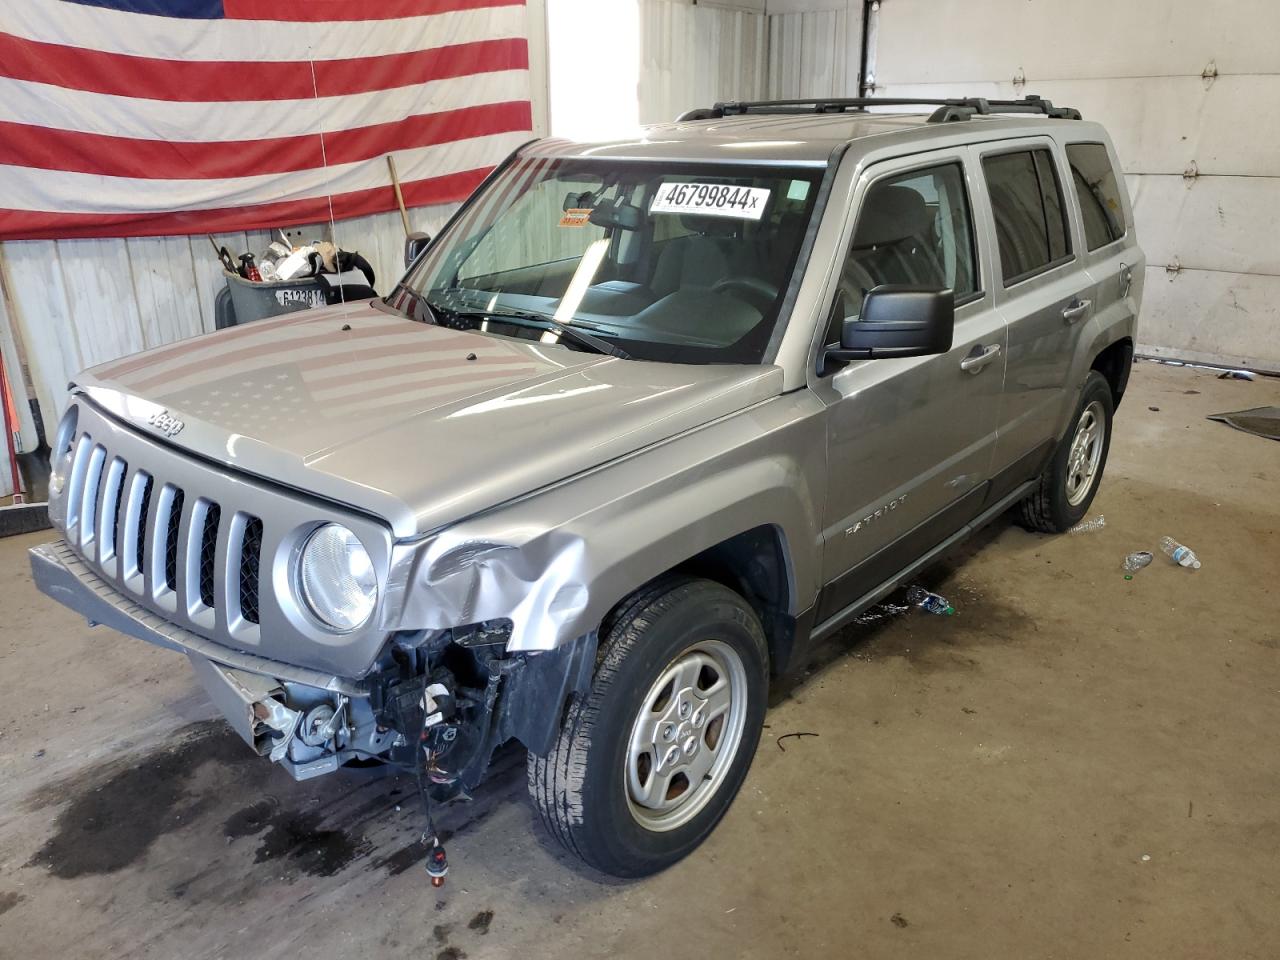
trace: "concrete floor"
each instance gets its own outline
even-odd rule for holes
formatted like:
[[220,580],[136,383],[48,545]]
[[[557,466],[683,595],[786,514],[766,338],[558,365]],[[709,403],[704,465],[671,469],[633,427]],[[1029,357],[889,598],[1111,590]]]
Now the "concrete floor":
[[[1280,486],[1280,445],[1202,419],[1209,413],[1280,402],[1280,381],[1220,382],[1212,373],[1139,363],[1119,419],[1107,476],[1093,511],[1107,516],[1102,531],[1050,539],[999,522],[926,578],[957,604],[953,619],[915,613],[842,635],[807,679],[780,693],[744,792],[710,841],[688,861],[646,882],[612,883],[577,868],[541,835],[525,803],[522,758],[509,755],[479,798],[445,813],[453,871],[442,893],[427,886],[414,843],[418,813],[405,783],[356,770],[302,785],[255,758],[213,716],[182,658],[85,624],[32,589],[23,553],[40,535],[0,541],[0,921],[0,956],[209,958],[464,957],[844,956],[999,957],[1273,957],[1280,941],[1280,773],[1275,744],[1280,722]],[[1194,546],[1205,565],[1195,573],[1158,561],[1125,582],[1121,558],[1168,533]],[[778,745],[776,736],[802,730],[816,735]]]

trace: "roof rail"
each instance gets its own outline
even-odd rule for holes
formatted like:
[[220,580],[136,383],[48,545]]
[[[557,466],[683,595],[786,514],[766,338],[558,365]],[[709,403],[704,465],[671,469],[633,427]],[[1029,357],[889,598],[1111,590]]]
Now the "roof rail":
[[677,121],[694,121],[752,114],[815,114],[842,113],[851,111],[864,112],[870,107],[891,106],[933,106],[937,108],[929,115],[928,122],[967,121],[971,116],[1011,113],[1036,114],[1058,119],[1082,119],[1079,110],[1069,107],[1055,107],[1052,102],[1033,95],[1016,100],[994,100],[983,98],[958,98],[950,99],[877,97],[869,98],[840,98],[718,102],[713,107],[690,110],[680,116]]

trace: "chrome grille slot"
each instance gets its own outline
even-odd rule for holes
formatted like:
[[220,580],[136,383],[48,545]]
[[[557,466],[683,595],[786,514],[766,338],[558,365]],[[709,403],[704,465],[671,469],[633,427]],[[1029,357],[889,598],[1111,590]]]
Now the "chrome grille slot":
[[101,505],[98,526],[98,561],[104,567],[117,558],[120,506],[124,489],[124,482],[128,469],[128,464],[119,457],[113,457],[106,471],[101,493]]
[[178,583],[178,542],[182,511],[186,494],[180,489],[174,489],[167,498],[167,524],[164,533],[164,582],[168,589],[176,592]]
[[145,585],[154,600],[165,610],[176,610],[177,539],[180,528],[183,491],[169,483],[153,484],[147,516],[144,559]]
[[95,548],[96,535],[98,524],[98,508],[100,501],[100,489],[106,452],[102,445],[95,445],[90,452],[82,480],[82,494],[79,514],[79,536],[82,550],[92,558]]
[[194,566],[197,574],[197,588],[200,601],[205,607],[213,607],[215,602],[216,548],[217,536],[221,519],[221,509],[218,504],[203,501],[202,529]]
[[93,446],[92,438],[86,433],[81,435],[76,445],[66,492],[67,514],[67,531],[70,539],[78,542],[78,535],[85,481],[85,475]]
[[136,557],[137,567],[140,572],[143,568],[149,552],[147,548],[147,528],[149,519],[154,483],[150,476],[146,474],[144,483],[140,492],[140,499],[136,529]]
[[139,594],[143,593],[143,566],[145,554],[146,523],[153,482],[150,474],[139,470],[132,475],[125,501],[122,505],[124,520],[122,535],[122,563],[120,577],[132,591]]
[[241,543],[239,567],[239,605],[242,618],[249,623],[256,624],[260,623],[259,598],[260,572],[263,527],[262,520],[256,517],[247,517]]

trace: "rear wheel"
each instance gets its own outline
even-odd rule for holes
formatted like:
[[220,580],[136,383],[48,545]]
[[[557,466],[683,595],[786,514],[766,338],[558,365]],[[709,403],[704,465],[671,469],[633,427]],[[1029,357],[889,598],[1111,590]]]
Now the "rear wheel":
[[1029,529],[1047,532],[1063,532],[1078,523],[1088,511],[1102,478],[1110,443],[1113,409],[1111,389],[1105,378],[1096,371],[1091,371],[1086,380],[1071,428],[1059,444],[1050,463],[1040,478],[1036,490],[1020,504],[1021,524]]
[[546,757],[528,757],[529,791],[546,827],[567,849],[598,869],[615,876],[636,877],[655,873],[683,858],[703,841],[730,806],[745,777],[760,737],[767,696],[768,659],[764,634],[755,613],[737,593],[710,581],[669,577],[627,600],[602,637],[602,654],[589,695],[571,705],[557,744]]

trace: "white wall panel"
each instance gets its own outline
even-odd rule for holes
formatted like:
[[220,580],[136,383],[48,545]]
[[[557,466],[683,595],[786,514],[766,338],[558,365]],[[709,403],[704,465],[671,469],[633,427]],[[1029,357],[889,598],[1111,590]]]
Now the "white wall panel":
[[1172,275],[1159,266],[1148,267],[1138,341],[1138,352],[1149,355],[1220,364],[1228,357],[1230,365],[1280,373],[1275,347],[1276,331],[1280,329],[1280,276],[1184,269]]
[[764,98],[766,87],[767,22],[763,13],[704,4],[693,5],[686,0],[640,0],[641,36],[639,98],[641,123],[668,122],[691,108],[710,105],[719,100]]
[[1069,3],[1023,0],[887,0],[880,6],[882,32],[877,43],[879,73],[886,79],[952,83],[1011,79],[1018,67],[1043,80],[1094,78],[1198,76],[1212,58],[1220,74],[1265,74],[1277,71],[1277,23],[1280,7],[1274,0],[1229,0],[1210,4],[1200,0],[1073,0]]
[[[1244,176],[1275,176],[1280,155],[1280,111],[1260,108],[1260,104],[1280,102],[1280,75],[1220,77],[1207,88],[1199,77],[1182,77],[1102,80],[1093,79],[1045,81],[1028,69],[1026,85],[1016,86],[1010,80],[945,83],[920,83],[900,78],[902,67],[892,71],[880,60],[875,95],[887,97],[937,97],[974,96],[1009,99],[1033,93],[1057,103],[1077,107],[1088,118],[1105,123],[1127,173],[1181,174],[1193,160],[1201,174]],[[1280,71],[1280,46],[1277,47],[1277,67]]]
[[813,9],[776,13],[772,4],[769,8],[769,97],[774,98],[813,98],[857,95],[861,29],[861,3],[837,4],[827,0],[828,9]]
[[1188,268],[1280,276],[1280,230],[1275,219],[1280,207],[1280,177],[1205,176],[1189,181],[1180,176],[1137,176],[1128,178],[1136,218],[1141,225],[1140,240],[1150,263],[1163,266],[1177,262]]
[[[883,96],[980,96],[1011,99],[1031,92],[1078,109],[1106,126],[1119,153],[1134,204],[1138,235],[1153,267],[1138,334],[1145,350],[1210,362],[1280,369],[1280,317],[1268,298],[1279,294],[1280,250],[1273,225],[1280,222],[1280,112],[1270,106],[1280,102],[1280,2],[1255,0],[1206,5],[1198,0],[1076,0],[1068,17],[1055,5],[1025,0],[986,0],[980,17],[974,17],[972,4],[949,0],[895,0],[882,4],[878,24],[876,94]],[[1163,266],[1177,262],[1185,268],[1166,284]],[[1181,174],[1193,165],[1199,176],[1185,180]],[[1200,76],[1212,60],[1217,77]]]

